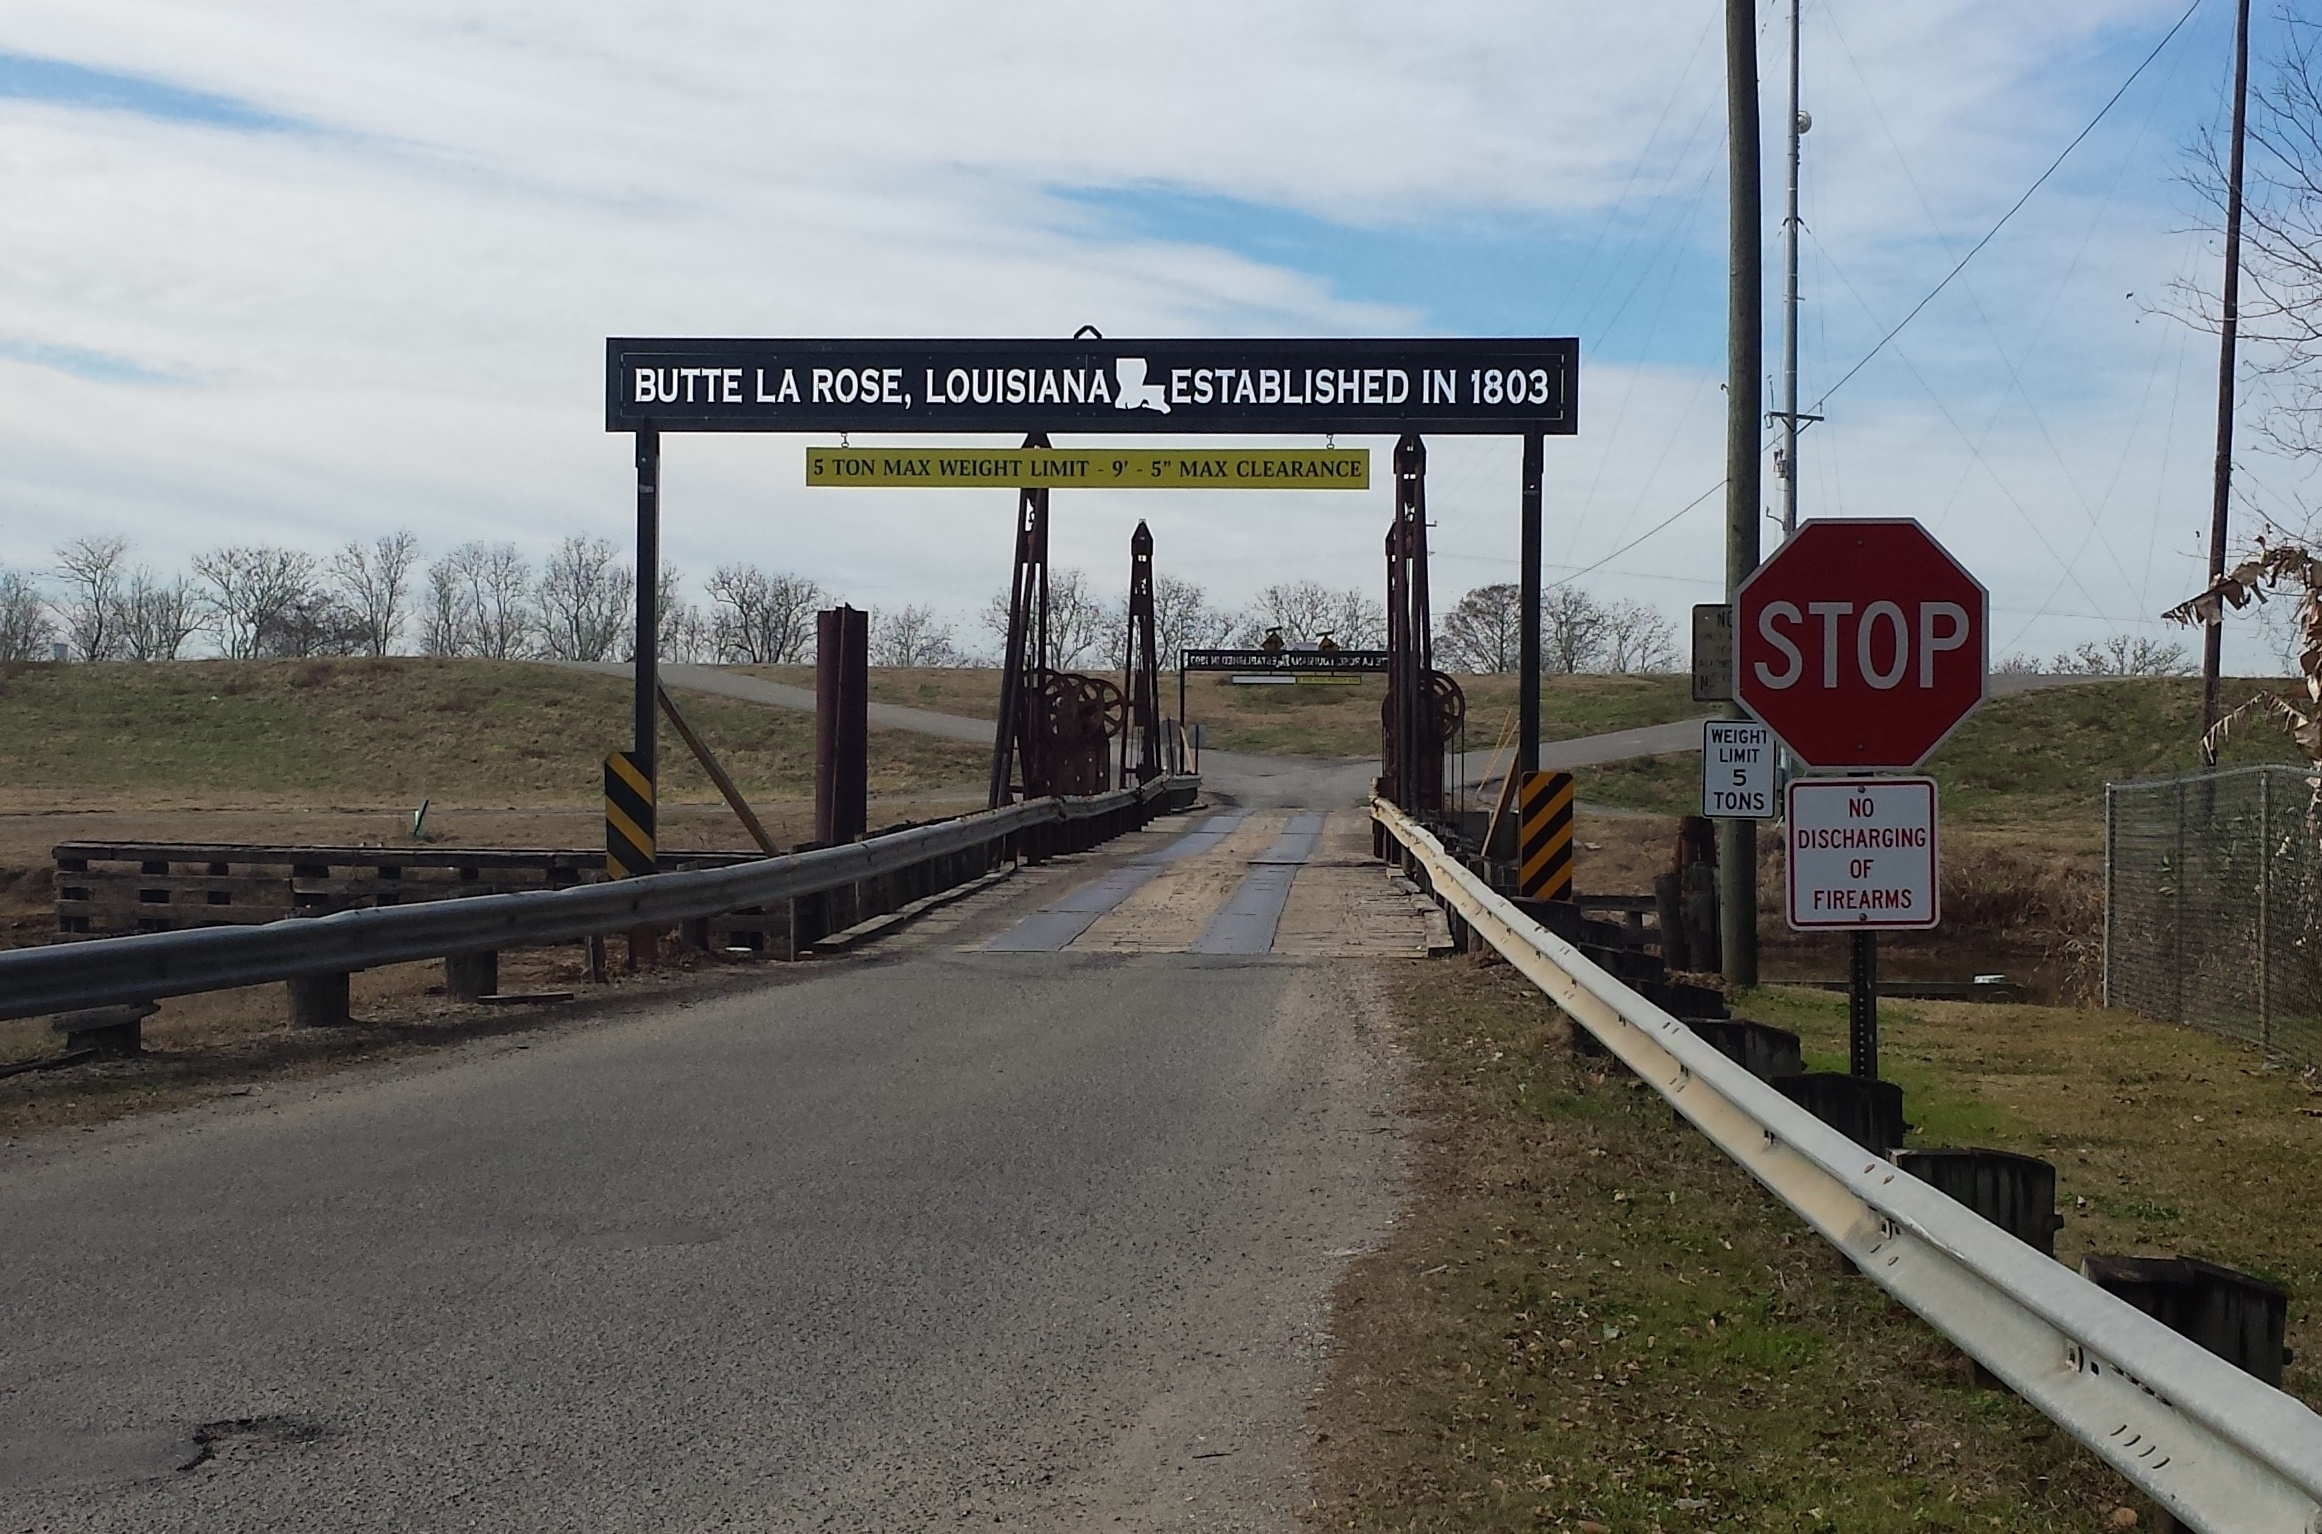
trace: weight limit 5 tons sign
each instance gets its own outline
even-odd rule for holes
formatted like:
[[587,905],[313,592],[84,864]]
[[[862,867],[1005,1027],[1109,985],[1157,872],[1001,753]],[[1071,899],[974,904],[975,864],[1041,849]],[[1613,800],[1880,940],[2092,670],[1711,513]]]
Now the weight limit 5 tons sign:
[[1776,789],[1776,748],[1771,730],[1755,721],[1705,720],[1702,751],[1702,814],[1708,818],[1772,819]]

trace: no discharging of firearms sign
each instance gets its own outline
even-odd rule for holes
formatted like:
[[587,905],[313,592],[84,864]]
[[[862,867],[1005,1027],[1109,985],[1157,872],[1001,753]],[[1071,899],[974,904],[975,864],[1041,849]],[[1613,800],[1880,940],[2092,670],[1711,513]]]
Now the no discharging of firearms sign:
[[1231,489],[1368,489],[1371,452],[1367,448],[1254,450],[1114,448],[1026,449],[920,448],[895,449],[809,446],[806,451],[806,483],[811,487],[923,487]]
[[1923,777],[1793,778],[1787,789],[1788,922],[1794,929],[1932,929],[1939,921],[1936,791],[1933,779]]

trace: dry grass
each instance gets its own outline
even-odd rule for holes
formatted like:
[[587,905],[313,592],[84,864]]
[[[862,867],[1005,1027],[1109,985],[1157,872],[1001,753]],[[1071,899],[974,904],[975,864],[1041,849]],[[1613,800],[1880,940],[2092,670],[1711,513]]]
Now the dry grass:
[[[1942,873],[1943,925],[1934,932],[1889,934],[1882,938],[1882,962],[1895,977],[1964,980],[1977,973],[1999,972],[2035,983],[2064,1001],[2092,1001],[2100,978],[2103,915],[2102,852],[2075,836],[2046,836],[1968,827],[1945,830]],[[1670,867],[1677,822],[1673,816],[1583,810],[1577,821],[1576,882],[1585,893],[1649,893],[1654,875]],[[1785,978],[1836,978],[1846,973],[1846,935],[1792,932],[1786,925],[1780,838],[1761,830],[1759,887],[1761,955],[1768,973]]]
[[[355,801],[415,805],[422,796],[463,804],[594,803],[601,793],[602,757],[629,742],[632,695],[624,679],[527,663],[392,657],[381,659],[34,666],[0,680],[0,778],[15,803],[48,791],[142,806],[163,799],[313,804]],[[745,791],[781,799],[812,795],[812,715],[716,698],[687,697],[680,704]],[[988,758],[971,746],[900,732],[874,731],[871,752],[873,792],[902,793],[978,781]],[[664,748],[666,798],[714,799],[716,792],[676,739]]]
[[1848,1531],[2101,1529],[2125,1495],[2115,1478],[2017,1399],[1975,1388],[1963,1359],[1856,1274],[1704,1139],[1675,1125],[1666,1104],[1606,1062],[1575,1059],[1561,1018],[1506,966],[1459,960],[1412,968],[1401,995],[1404,1035],[1418,1066],[1416,1199],[1385,1248],[1355,1264],[1336,1295],[1337,1360],[1318,1407],[1317,1525],[1396,1530],[1834,1528]]
[[[20,666],[0,678],[0,947],[44,940],[52,929],[50,847],[69,839],[408,844],[412,809],[429,799],[428,839],[442,845],[601,846],[601,761],[630,731],[630,692],[623,679],[532,664],[393,659]],[[812,715],[727,700],[689,696],[680,703],[783,845],[811,836]],[[976,747],[904,732],[872,731],[870,749],[873,824],[933,818],[980,806],[988,756]],[[663,732],[661,840],[674,849],[747,849],[749,839],[673,732]]]
[[[2322,1082],[2252,1048],[2195,1030],[2101,1009],[1887,1001],[1881,1008],[1882,1075],[1903,1085],[1916,1143],[1984,1145],[2041,1156],[2056,1163],[2067,1222],[2058,1240],[2058,1257],[2074,1264],[2084,1252],[2177,1251],[2258,1273],[2291,1292],[2290,1341],[2298,1360],[2286,1374],[2286,1387],[2309,1400],[2322,1400],[2322,1339],[2314,1302],[2322,1293]],[[1836,995],[1777,990],[1743,995],[1735,1011],[1799,1031],[1811,1064],[1842,1069],[1846,1051],[1844,1000]]]
[[[2105,783],[2184,773],[2198,767],[2198,683],[2190,678],[2143,679],[2082,683],[1989,701],[1930,760],[1925,769],[1941,783],[1945,822],[2014,832],[2042,845],[2100,844]],[[1672,814],[1698,812],[1698,759],[1690,755],[1640,759],[1588,769],[1582,776],[1582,794],[1595,802]],[[2277,725],[2259,721],[2231,736],[2220,755],[2225,765],[2298,759],[2291,739]],[[2227,679],[2223,690],[2228,707],[2273,684],[2251,679]]]
[[[1221,750],[1332,758],[1376,756],[1379,746],[1384,678],[1366,677],[1347,683],[1236,687],[1223,675],[1196,674],[1188,680],[1187,719],[1203,726],[1206,745]],[[1708,710],[1691,702],[1686,678],[1661,676],[1557,676],[1543,682],[1543,737],[1560,739],[1699,716]],[[873,669],[870,692],[874,700],[978,718],[996,714],[1000,674],[995,668]],[[1468,735],[1471,748],[1489,749],[1509,727],[1516,704],[1516,679],[1511,676],[1463,676],[1458,679],[1468,700]],[[735,668],[793,685],[814,686],[812,666]],[[1176,714],[1177,678],[1173,673],[1161,676],[1164,712]]]
[[[2100,1530],[2131,1496],[2122,1483],[2014,1396],[1976,1388],[1960,1355],[1850,1268],[1744,1174],[1610,1061],[1574,1058],[1560,1016],[1504,965],[1471,959],[1410,968],[1401,992],[1402,1033],[1416,1062],[1414,1203],[1385,1248],[1355,1265],[1336,1296],[1337,1361],[1318,1407],[1318,1525],[1402,1530],[1812,1528],[1853,1530]],[[2059,1164],[2065,1261],[2089,1250],[2180,1250],[2265,1274],[2292,1291],[2293,1392],[2316,1400],[2314,1296],[2322,1282],[2316,1195],[2322,1188],[2322,1099],[2290,1073],[2210,1037],[2114,1014],[2060,1009],[1888,1004],[1888,1074],[1905,1085],[1921,1143],[1983,1144],[2044,1154]],[[1814,1060],[1843,1056],[1843,1002],[1813,992],[1745,994],[1741,1010],[1800,1029]]]

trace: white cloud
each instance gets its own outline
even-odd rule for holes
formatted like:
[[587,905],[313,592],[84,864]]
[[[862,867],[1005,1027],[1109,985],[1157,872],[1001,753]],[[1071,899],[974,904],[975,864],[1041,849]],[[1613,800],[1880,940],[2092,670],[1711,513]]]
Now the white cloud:
[[[627,445],[601,432],[601,340],[607,334],[1010,334],[1381,333],[1425,327],[1424,295],[1352,303],[1318,275],[1199,245],[1115,235],[1050,189],[1156,186],[1297,209],[1360,227],[1518,214],[1578,230],[1652,228],[1714,259],[1724,225],[1714,170],[1721,75],[1712,8],[1669,0],[1611,5],[1024,4],[637,8],[532,4],[331,6],[76,0],[11,7],[0,46],[251,100],[316,130],[259,134],[1,100],[0,346],[95,353],[179,382],[102,381],[0,356],[0,562],[36,563],[65,527],[118,528],[163,560],[233,538],[326,543],[404,523],[436,548],[476,535],[544,543],[571,529],[623,536],[631,509]],[[1808,510],[1926,514],[1986,575],[2003,610],[2054,611],[2025,642],[2050,649],[2148,613],[2184,588],[2205,490],[2201,345],[2170,344],[2139,301],[2203,259],[2167,178],[2172,146],[2209,107],[2214,74],[2191,55],[2130,102],[1898,347],[1837,397],[1806,458]],[[1849,1],[1809,8],[1809,403],[2026,186],[2180,9],[2172,0],[2057,6]],[[1005,578],[1005,497],[805,492],[793,441],[683,439],[669,447],[669,550],[697,570],[736,556],[796,567],[859,599],[971,611]],[[1587,360],[1582,436],[1551,451],[1549,559],[1569,568],[1600,560],[1714,483],[1723,469],[1716,369]],[[1165,562],[1237,598],[1286,573],[1373,584],[1386,501],[1351,497],[1073,499],[1056,554],[1109,579],[1137,515],[1153,520]],[[1506,443],[1434,443],[1442,594],[1513,570],[1514,458]],[[1717,498],[1588,579],[1677,608],[1712,594],[1719,567]],[[1769,143],[1780,118],[1775,28],[1765,52]],[[1614,235],[1599,255],[1620,276],[1649,254]]]

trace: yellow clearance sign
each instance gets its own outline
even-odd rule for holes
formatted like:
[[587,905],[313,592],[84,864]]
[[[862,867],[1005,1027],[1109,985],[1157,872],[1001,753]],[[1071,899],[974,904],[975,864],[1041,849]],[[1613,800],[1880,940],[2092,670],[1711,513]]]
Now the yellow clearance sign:
[[1370,481],[1370,451],[1364,448],[1239,450],[1120,448],[1014,449],[885,449],[809,446],[806,453],[807,486],[902,487],[1237,489],[1368,489]]

